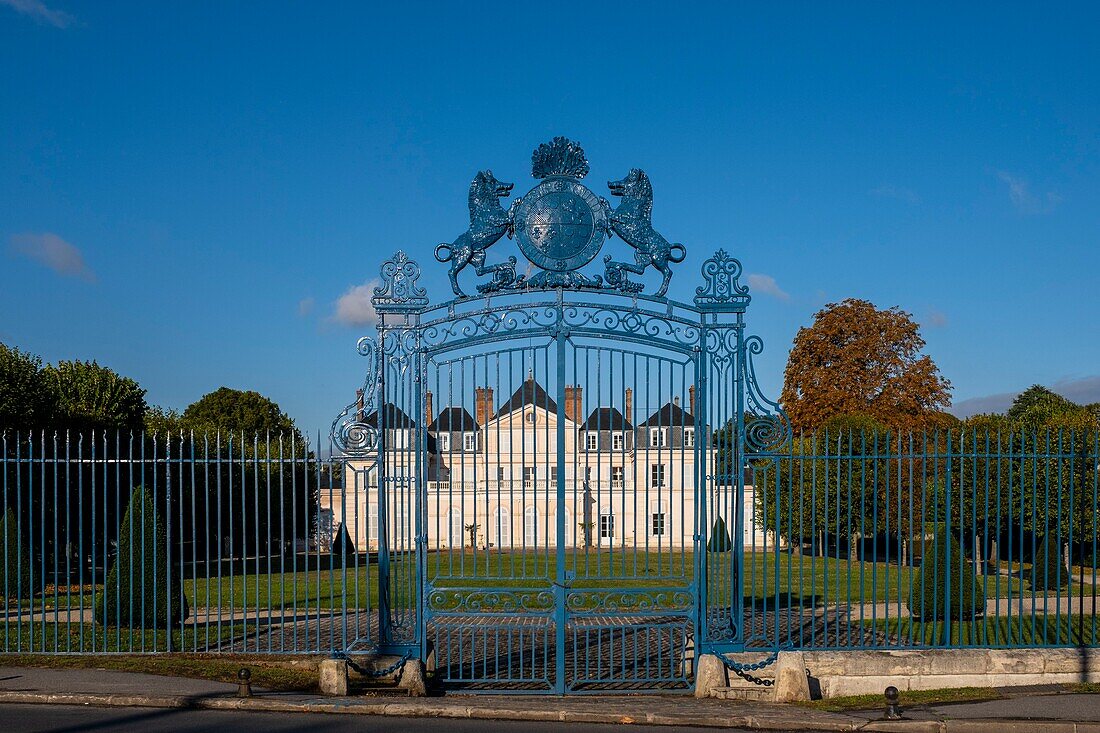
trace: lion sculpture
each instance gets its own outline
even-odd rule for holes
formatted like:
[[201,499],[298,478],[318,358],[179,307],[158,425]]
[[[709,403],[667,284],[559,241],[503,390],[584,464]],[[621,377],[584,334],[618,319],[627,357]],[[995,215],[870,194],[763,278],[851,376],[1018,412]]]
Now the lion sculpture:
[[664,281],[654,295],[661,298],[666,294],[672,274],[670,265],[682,262],[686,255],[686,248],[678,243],[671,244],[653,228],[651,221],[653,191],[648,176],[641,169],[631,169],[628,175],[620,180],[607,182],[611,194],[623,198],[620,204],[610,215],[610,229],[635,249],[635,263],[613,262],[610,254],[604,258],[607,283],[624,292],[640,292],[643,285],[629,281],[626,273],[643,274],[650,265],[662,273]]
[[508,262],[496,265],[485,266],[486,250],[507,234],[511,235],[512,219],[501,205],[500,198],[508,196],[514,184],[498,181],[490,169],[477,173],[470,186],[469,193],[470,227],[453,242],[439,244],[435,251],[436,259],[441,262],[450,262],[449,279],[455,295],[461,297],[465,296],[458,283],[458,274],[469,265],[473,265],[478,276],[493,273],[493,282],[498,288],[504,283],[515,280],[515,257]]

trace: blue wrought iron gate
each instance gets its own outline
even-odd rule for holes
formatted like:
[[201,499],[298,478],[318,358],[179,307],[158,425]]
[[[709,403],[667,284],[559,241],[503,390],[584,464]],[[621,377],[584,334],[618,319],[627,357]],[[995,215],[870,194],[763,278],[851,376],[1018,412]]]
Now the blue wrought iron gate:
[[[505,211],[498,201],[513,188],[484,170],[470,184],[471,228],[435,254],[449,263],[454,299],[433,306],[419,283],[420,267],[401,251],[383,265],[373,301],[379,318],[377,340],[362,339],[359,348],[371,364],[361,398],[334,424],[334,435],[365,490],[353,493],[378,560],[378,645],[385,651],[421,656],[444,684],[472,689],[565,692],[691,689],[696,656],[744,648],[742,566],[745,513],[743,470],[751,451],[783,432],[782,416],[756,391],[750,359],[761,343],[745,337],[743,317],[749,298],[738,262],[720,250],[702,266],[704,279],[691,304],[666,297],[672,265],[685,259],[684,247],[668,243],[651,225],[652,188],[640,169],[608,186],[623,202],[614,209],[580,182],[589,166],[577,144],[558,138],[534,151],[533,175],[542,181]],[[605,256],[602,276],[580,273],[613,233],[633,248],[632,263]],[[485,250],[508,234],[533,266],[517,276],[515,256],[487,266]],[[629,275],[643,275],[649,266],[664,275],[656,295],[644,295]],[[477,297],[463,294],[458,276],[468,266],[489,279],[477,285]],[[747,401],[754,408],[752,421],[744,421]]]

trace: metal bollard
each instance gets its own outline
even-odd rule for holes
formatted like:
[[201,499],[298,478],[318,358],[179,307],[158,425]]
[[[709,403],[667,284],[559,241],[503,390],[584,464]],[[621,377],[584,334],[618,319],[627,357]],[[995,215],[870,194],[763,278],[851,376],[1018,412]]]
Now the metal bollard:
[[238,674],[239,684],[237,693],[237,697],[242,698],[249,698],[253,696],[250,683],[251,675],[250,671],[246,668],[241,668]]
[[899,705],[899,692],[897,688],[891,685],[885,688],[884,695],[886,702],[885,720],[898,720],[902,719],[901,712]]

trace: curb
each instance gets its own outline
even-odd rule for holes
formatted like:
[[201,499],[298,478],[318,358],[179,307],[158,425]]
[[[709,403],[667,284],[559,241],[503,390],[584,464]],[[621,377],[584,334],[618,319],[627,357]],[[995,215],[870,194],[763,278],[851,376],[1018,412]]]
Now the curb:
[[879,733],[1100,733],[1100,722],[1083,722],[1013,719],[974,719],[874,721],[847,716],[847,720],[815,719],[804,710],[793,710],[789,720],[783,721],[774,716],[746,714],[714,715],[644,713],[626,715],[588,711],[511,709],[499,706],[487,707],[458,705],[427,701],[404,703],[347,698],[328,700],[321,698],[297,701],[221,696],[167,696],[90,693],[51,693],[0,691],[0,704],[51,704],[108,707],[139,707],[304,713],[378,715],[397,717],[425,717],[628,725],[689,726],[736,728],[756,730],[859,731]]

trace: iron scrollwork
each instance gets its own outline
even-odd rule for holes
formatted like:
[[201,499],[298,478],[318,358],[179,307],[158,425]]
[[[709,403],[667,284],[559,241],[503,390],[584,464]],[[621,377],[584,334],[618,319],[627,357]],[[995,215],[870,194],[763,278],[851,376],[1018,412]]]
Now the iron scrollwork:
[[428,305],[426,290],[417,284],[421,273],[420,266],[403,251],[398,249],[392,259],[385,261],[380,268],[381,284],[373,290],[372,304],[378,309],[403,310],[415,309]]
[[763,340],[758,336],[752,336],[745,340],[746,358],[742,361],[745,372],[745,396],[746,408],[744,432],[746,450],[750,453],[766,453],[777,450],[788,443],[792,435],[791,424],[784,410],[776,402],[765,397],[760,389],[757,381],[753,357],[763,351]]
[[346,456],[355,457],[367,457],[375,451],[378,443],[378,428],[365,422],[365,415],[373,409],[378,388],[378,370],[379,356],[376,342],[369,337],[362,337],[357,344],[358,353],[367,358],[367,371],[362,389],[357,392],[357,400],[344,408],[342,412],[334,419],[329,435],[335,447]]
[[697,288],[694,300],[696,306],[715,311],[743,311],[751,299],[747,286],[741,285],[739,279],[742,272],[742,265],[738,260],[732,257],[724,250],[720,248],[713,257],[705,261],[701,269],[706,284]]
[[448,613],[543,613],[554,609],[554,596],[552,592],[543,590],[492,590],[462,589],[437,589],[429,592],[427,599],[428,608],[433,612]]

